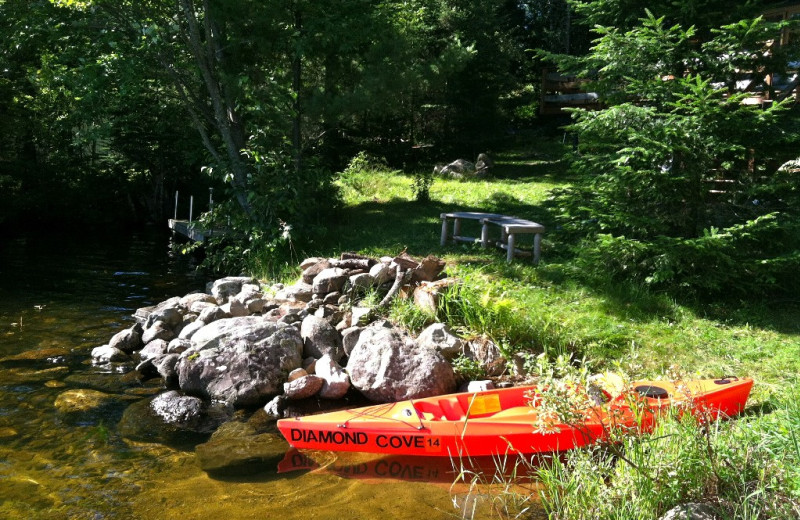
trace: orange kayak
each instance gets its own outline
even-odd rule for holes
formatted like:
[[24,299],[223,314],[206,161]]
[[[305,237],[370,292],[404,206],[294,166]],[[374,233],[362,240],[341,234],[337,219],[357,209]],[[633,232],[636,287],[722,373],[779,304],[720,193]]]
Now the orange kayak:
[[404,401],[279,420],[278,427],[291,446],[300,449],[397,454],[421,456],[487,456],[511,453],[523,454],[563,451],[581,447],[606,438],[613,429],[633,428],[641,432],[651,431],[659,416],[672,407],[687,411],[703,420],[713,420],[719,417],[732,417],[743,411],[753,384],[753,379],[724,378],[675,383],[664,381],[639,381],[613,399],[606,394],[608,400],[580,411],[581,419],[578,424],[565,424],[554,421],[544,430],[533,425],[541,423],[535,403],[536,386],[525,386],[471,393],[460,393]]

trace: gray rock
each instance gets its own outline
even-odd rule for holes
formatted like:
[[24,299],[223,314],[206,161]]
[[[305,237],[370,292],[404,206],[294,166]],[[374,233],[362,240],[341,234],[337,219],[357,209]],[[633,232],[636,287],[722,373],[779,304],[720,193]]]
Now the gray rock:
[[155,323],[160,322],[164,323],[166,327],[172,329],[182,322],[184,313],[181,309],[179,304],[176,303],[174,306],[169,306],[160,308],[149,315],[147,320],[146,329],[152,327]]
[[168,346],[168,342],[162,339],[155,339],[147,344],[143,349],[139,351],[139,356],[143,361],[153,359],[162,356],[167,353]]
[[248,311],[246,306],[240,301],[235,297],[228,299],[228,302],[220,306],[220,309],[231,317],[240,317],[248,315]]
[[205,309],[218,307],[216,301],[211,296],[210,298],[215,301],[211,302],[207,301],[201,301],[193,302],[189,308],[189,311],[194,313],[201,314]]
[[326,259],[319,259],[319,261],[314,263],[303,269],[302,276],[302,281],[308,284],[312,284],[316,276],[321,272],[331,266],[330,262]]
[[340,268],[328,268],[323,270],[315,276],[312,286],[313,293],[318,294],[326,294],[332,292],[341,291],[341,290],[348,278],[346,271]]
[[167,384],[173,384],[177,382],[178,378],[176,367],[179,358],[179,354],[167,354],[153,361],[153,365],[158,374],[162,377]]
[[109,342],[109,346],[116,348],[128,354],[139,349],[143,346],[141,334],[136,327],[131,327],[115,334]]
[[191,293],[184,296],[179,300],[180,305],[188,309],[192,308],[194,304],[199,303],[207,303],[217,305],[216,299],[211,295],[206,293],[198,292],[194,292],[196,293]]
[[434,323],[421,332],[416,341],[420,346],[438,351],[447,359],[450,360],[463,353],[464,345],[463,340],[454,334],[446,324],[440,323]]
[[171,327],[166,323],[162,321],[156,321],[148,328],[146,328],[142,336],[142,342],[146,345],[154,340],[159,339],[169,341],[175,337],[175,335]]
[[126,353],[119,349],[108,345],[105,345],[96,347],[92,350],[91,355],[94,363],[103,364],[114,362],[126,361],[130,358]]
[[329,260],[327,258],[319,257],[310,257],[303,260],[300,264],[299,269],[304,270],[314,265],[324,261]]
[[230,318],[230,314],[225,311],[219,306],[214,306],[203,309],[200,313],[198,317],[198,321],[208,324],[216,321],[221,319]]
[[214,281],[210,291],[212,296],[214,296],[218,304],[222,304],[227,303],[230,298],[241,292],[243,285],[248,284],[258,285],[258,281],[251,277],[227,277]]
[[342,342],[345,355],[349,356],[357,343],[363,327],[355,326],[344,329],[341,333],[342,335]]
[[262,313],[268,302],[262,298],[254,298],[249,300],[248,300],[246,304],[248,313],[253,314]]
[[167,353],[174,354],[179,354],[189,349],[193,345],[189,339],[175,338],[169,342],[167,349]]
[[185,396],[175,391],[169,391],[160,394],[151,399],[141,399],[127,407],[118,424],[117,429],[121,435],[132,440],[180,445],[193,444],[206,438],[208,434],[230,419],[233,409],[220,402],[206,403],[195,397]]
[[304,348],[303,353],[304,357],[311,357],[319,358],[326,354],[330,355],[336,361],[341,360],[344,355],[344,350],[342,346],[342,339],[338,331],[327,321],[321,318],[314,316],[307,316],[302,322],[300,330],[301,336],[304,342]]
[[261,317],[250,316],[219,320],[203,328],[193,338],[193,347],[182,354],[177,366],[180,388],[185,392],[224,401],[238,407],[263,405],[271,396],[280,393],[287,374],[300,366],[302,360],[303,342],[297,329],[265,320]]
[[291,301],[307,302],[312,300],[313,288],[310,284],[299,282],[295,284],[287,287],[283,291],[287,299]]
[[454,391],[456,387],[455,375],[451,366],[438,352],[421,347],[406,333],[398,329],[386,328],[379,323],[366,328],[350,355],[347,365],[347,369],[352,385],[373,402],[388,402],[439,395]]
[[280,418],[283,414],[283,412],[286,408],[288,399],[283,395],[277,395],[270,401],[263,408],[267,415]]
[[716,520],[720,519],[715,508],[709,504],[705,503],[687,503],[675,507],[667,512],[660,520]]
[[[375,281],[375,279],[368,273],[362,273],[351,276],[348,280],[350,285],[354,290],[359,291],[359,290],[363,291],[368,289],[372,287]],[[383,265],[381,264],[374,264],[377,265]]]
[[375,285],[381,285],[390,281],[393,281],[396,275],[396,270],[383,263],[377,263],[371,267],[369,273],[372,277]]
[[315,363],[315,373],[324,381],[319,392],[319,397],[327,399],[339,399],[345,396],[351,385],[347,373],[343,370],[341,366],[328,355],[324,355]]
[[440,168],[438,172],[434,170],[438,175],[447,176],[458,179],[458,178],[473,177],[477,174],[475,163],[462,159],[458,159]]
[[205,321],[198,319],[197,320],[183,327],[178,335],[178,338],[187,340],[191,339],[194,334],[206,325]]
[[306,375],[283,384],[284,394],[289,400],[298,400],[308,398],[317,394],[322,387],[324,380],[316,375]]
[[173,297],[154,306],[140,308],[135,311],[134,317],[140,325],[147,323],[151,314],[168,307],[179,307],[181,299],[180,297]]
[[329,293],[323,298],[323,304],[330,305],[334,305],[338,304],[341,297],[341,293],[337,291]]

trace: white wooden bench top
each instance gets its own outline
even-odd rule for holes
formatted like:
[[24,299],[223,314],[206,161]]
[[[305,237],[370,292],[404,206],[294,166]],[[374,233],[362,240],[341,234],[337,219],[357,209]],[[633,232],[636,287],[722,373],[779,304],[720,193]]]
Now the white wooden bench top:
[[[507,251],[507,261],[511,262],[514,256],[518,254],[528,254],[533,256],[534,263],[539,263],[541,247],[541,235],[545,232],[545,227],[539,223],[513,216],[492,213],[476,212],[450,212],[439,214],[442,221],[441,245],[443,246],[450,240],[468,242],[480,242],[483,248],[490,243],[494,243]],[[461,219],[468,220],[477,220],[481,222],[482,228],[480,239],[461,235]],[[519,250],[515,246],[515,238],[516,234],[534,234],[534,244],[531,252]],[[495,225],[501,227],[501,236],[499,241],[489,241],[489,225]],[[452,235],[448,229],[448,220],[454,221]]]

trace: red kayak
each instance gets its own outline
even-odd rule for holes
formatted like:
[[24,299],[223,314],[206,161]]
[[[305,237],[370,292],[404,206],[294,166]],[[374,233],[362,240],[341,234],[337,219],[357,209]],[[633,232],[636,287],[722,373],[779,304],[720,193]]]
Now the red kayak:
[[459,393],[279,420],[278,427],[290,444],[297,449],[380,453],[425,456],[487,456],[511,453],[523,454],[563,451],[581,447],[606,438],[613,429],[630,428],[643,432],[651,431],[659,416],[672,407],[687,411],[704,420],[735,416],[743,410],[753,385],[753,379],[726,378],[675,383],[664,381],[638,381],[630,389],[612,399],[606,394],[607,401],[579,411],[581,419],[576,425],[551,421],[545,431],[533,425],[542,423],[537,411],[535,386],[526,386],[472,393]]

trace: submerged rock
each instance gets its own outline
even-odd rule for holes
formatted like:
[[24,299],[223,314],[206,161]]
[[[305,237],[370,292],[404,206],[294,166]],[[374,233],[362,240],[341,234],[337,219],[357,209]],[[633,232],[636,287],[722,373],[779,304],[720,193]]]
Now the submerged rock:
[[133,403],[126,408],[118,424],[118,431],[125,437],[132,440],[148,442],[157,442],[173,445],[193,444],[206,438],[212,432],[232,416],[233,410],[223,403],[215,402],[208,403],[195,397],[183,395],[176,391],[169,391],[157,395],[151,399],[143,399]]
[[211,437],[206,443],[200,444],[195,447],[196,460],[199,467],[210,474],[221,475],[236,475],[251,474],[263,471],[272,470],[283,457],[289,446],[285,440],[277,433],[261,433],[250,423],[244,423],[237,421],[231,421],[222,425]]

